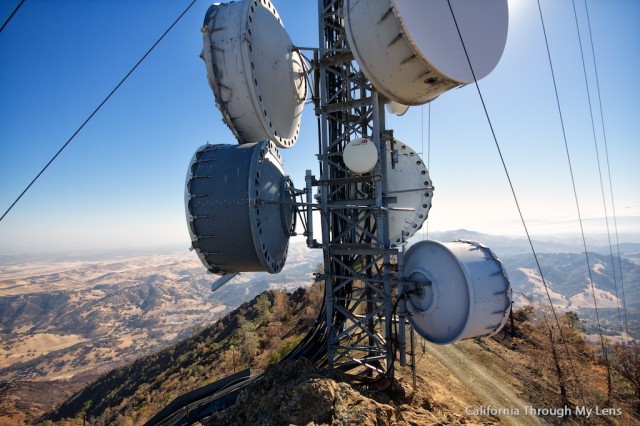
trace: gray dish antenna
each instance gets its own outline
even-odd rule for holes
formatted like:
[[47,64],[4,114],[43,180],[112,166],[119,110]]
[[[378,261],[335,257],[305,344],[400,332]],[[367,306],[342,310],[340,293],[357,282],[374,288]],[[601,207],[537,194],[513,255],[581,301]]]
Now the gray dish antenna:
[[387,153],[387,195],[389,199],[389,240],[393,246],[401,245],[414,235],[422,226],[426,220],[431,207],[434,189],[426,166],[418,154],[410,147],[396,138],[393,143],[394,150]]
[[499,331],[507,321],[511,307],[512,290],[504,267],[490,249],[476,242],[460,241],[443,243],[426,240],[412,245],[405,255],[405,274],[409,296],[407,307],[410,322],[419,334],[430,342],[441,344],[452,343],[459,340],[493,335]]
[[[447,1],[403,0],[345,0],[345,28],[348,41],[358,65],[377,90],[390,100],[405,105],[419,105],[431,101],[449,89],[475,82],[450,9]],[[506,43],[508,28],[508,9],[507,0],[451,0],[452,8],[477,79],[482,79],[493,70],[502,55]]]
[[237,2],[213,4],[207,11],[203,29],[203,46],[202,57],[205,61],[209,83],[214,93],[217,106],[221,112],[224,120],[240,143],[249,143],[269,139],[279,147],[288,148],[294,145],[299,135],[301,116],[307,94],[307,83],[302,56],[295,50],[275,8],[269,0],[245,0]]
[[207,269],[217,274],[244,272],[280,272],[286,261],[289,239],[293,228],[294,214],[292,207],[293,198],[289,179],[285,176],[281,158],[275,145],[270,140],[256,143],[237,145],[206,145],[198,149],[190,163],[186,182],[185,201],[187,221],[193,247]]

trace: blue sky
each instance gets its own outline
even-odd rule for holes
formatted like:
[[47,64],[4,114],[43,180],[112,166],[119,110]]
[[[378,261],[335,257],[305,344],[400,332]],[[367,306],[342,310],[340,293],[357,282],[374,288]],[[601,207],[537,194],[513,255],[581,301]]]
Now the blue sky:
[[[199,0],[166,38],[91,121],[0,224],[0,253],[63,251],[71,249],[125,249],[179,244],[188,247],[183,197],[185,175],[192,153],[204,143],[237,143],[215,107],[200,54],[202,39],[200,29],[209,2]],[[73,1],[27,0],[0,35],[0,209],[3,213],[29,182],[179,14],[190,1]],[[579,230],[564,145],[536,0],[510,1],[510,32],[503,58],[492,74],[479,83],[525,218],[533,235],[577,234]],[[428,106],[410,108],[406,115],[387,121],[396,137],[423,154],[436,189],[429,219],[429,230],[469,229],[496,234],[523,235],[516,208],[474,85],[443,94]],[[640,234],[640,116],[638,108],[640,56],[640,2],[633,0],[588,0],[618,223],[621,233]],[[599,148],[608,213],[612,213],[604,143],[583,0],[576,0],[595,119],[596,141],[593,135],[572,2],[568,0],[541,0],[579,198],[587,233],[604,230],[604,211],[594,146]],[[317,174],[317,132],[313,109],[307,106],[298,143],[290,150],[281,150],[286,169],[298,187],[304,186],[304,170],[310,168]],[[317,3],[313,1],[275,0],[275,5],[295,45],[317,46]],[[4,22],[19,0],[0,2],[0,22]],[[430,158],[427,158],[430,108]]]

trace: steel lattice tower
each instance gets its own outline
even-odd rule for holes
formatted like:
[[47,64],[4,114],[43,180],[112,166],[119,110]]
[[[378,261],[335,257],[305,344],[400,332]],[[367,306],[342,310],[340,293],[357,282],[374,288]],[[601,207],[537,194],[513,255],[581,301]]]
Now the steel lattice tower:
[[[319,188],[323,248],[328,351],[329,366],[353,371],[357,374],[369,377],[381,377],[391,370],[393,362],[392,329],[392,259],[398,255],[389,242],[388,203],[386,197],[386,157],[393,142],[392,133],[385,130],[384,104],[357,65],[349,48],[344,28],[343,11],[343,0],[319,0],[319,26],[320,52],[315,62],[317,98],[316,111],[319,121],[320,145],[319,149],[320,177],[315,183]],[[380,160],[374,170],[363,175],[356,175],[349,171],[342,160],[342,152],[348,141],[362,137],[371,138],[378,149]]]

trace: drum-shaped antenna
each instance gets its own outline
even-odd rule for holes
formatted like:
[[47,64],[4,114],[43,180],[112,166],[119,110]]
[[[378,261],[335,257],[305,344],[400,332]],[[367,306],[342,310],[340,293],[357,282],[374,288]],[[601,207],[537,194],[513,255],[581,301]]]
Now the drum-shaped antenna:
[[302,56],[293,47],[291,40],[284,28],[275,8],[269,0],[245,0],[241,1],[212,5],[207,12],[203,29],[203,46],[202,56],[205,62],[209,82],[224,120],[240,143],[249,143],[267,139],[273,141],[278,147],[287,148],[295,144],[299,134],[301,117],[307,91],[307,84]]
[[[447,1],[403,0],[345,0],[345,28],[348,41],[358,65],[377,90],[393,101],[406,105],[419,105],[430,101],[449,89],[475,82],[457,29]],[[506,42],[508,27],[508,11],[507,0],[450,0],[476,79],[481,80],[493,70],[502,55]]]
[[261,271],[276,273],[280,271],[285,263],[294,216],[289,181],[285,176],[279,153],[272,142],[263,141],[254,144],[232,145],[206,145],[198,149],[192,158],[188,171],[185,196],[186,216],[193,247],[204,265],[213,273],[223,273]]
[[400,141],[394,139],[393,150],[387,154],[387,192],[389,211],[389,239],[392,246],[401,245],[417,232],[427,218],[432,203],[433,187],[427,168],[421,158],[412,148]]
[[406,252],[404,265],[406,286],[409,296],[407,304],[410,322],[419,334],[429,341],[439,344],[451,343],[463,339],[493,335],[498,332],[507,321],[511,307],[511,287],[504,267],[491,250],[476,242],[462,241],[443,243],[426,240],[415,244]]

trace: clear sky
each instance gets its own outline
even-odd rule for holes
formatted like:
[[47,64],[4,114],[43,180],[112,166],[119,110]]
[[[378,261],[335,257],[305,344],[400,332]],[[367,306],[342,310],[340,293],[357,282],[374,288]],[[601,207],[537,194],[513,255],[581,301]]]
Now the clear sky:
[[[0,253],[55,251],[90,248],[127,249],[142,246],[189,244],[182,197],[187,167],[195,149],[206,143],[237,143],[215,107],[202,60],[198,57],[202,44],[201,26],[210,2],[199,0],[148,58],[91,121],[0,224]],[[27,0],[0,35],[0,214],[4,212],[37,173],[190,2],[162,0],[69,1]],[[509,37],[502,61],[480,86],[525,218],[533,236],[562,233],[578,234],[577,214],[536,0],[511,0]],[[413,107],[402,117],[388,119],[396,137],[423,154],[436,189],[429,220],[429,230],[469,229],[496,234],[523,235],[515,205],[474,85],[443,94],[429,106]],[[619,232],[640,234],[640,45],[640,0],[588,0]],[[604,141],[583,0],[576,1],[595,120],[596,140],[593,134],[572,1],[568,0],[541,0],[581,208],[587,232],[600,232],[604,227],[604,212],[595,146],[599,148],[608,213],[612,213]],[[317,46],[317,1],[277,0],[273,1],[295,45],[307,47]],[[286,169],[298,187],[304,187],[304,170],[310,168],[317,174],[317,128],[312,108],[307,106],[298,143],[290,150],[281,150]],[[0,2],[0,22],[4,22],[19,0]]]

